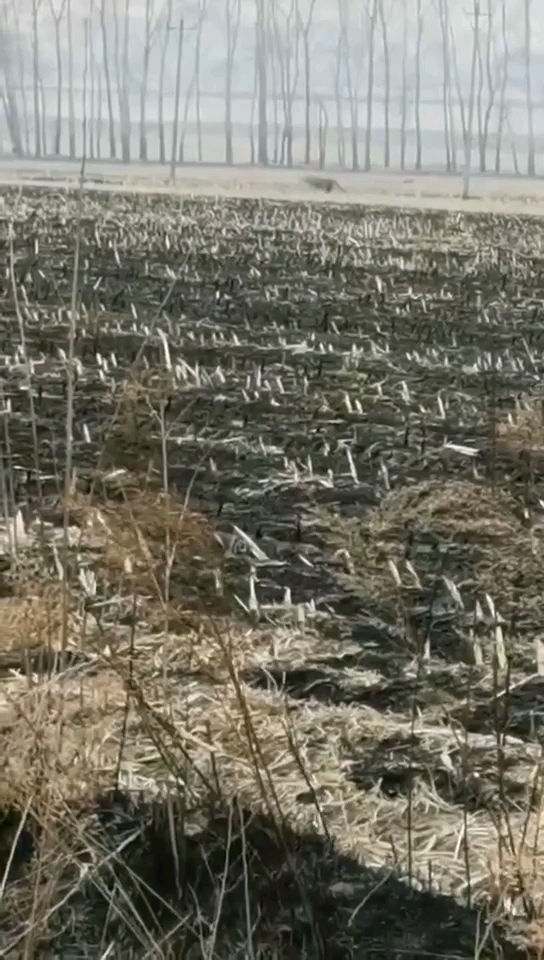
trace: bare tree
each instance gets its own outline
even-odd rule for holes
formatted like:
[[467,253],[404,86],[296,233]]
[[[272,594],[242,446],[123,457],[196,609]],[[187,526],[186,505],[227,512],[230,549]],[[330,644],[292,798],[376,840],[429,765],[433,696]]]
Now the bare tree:
[[400,142],[400,162],[401,170],[405,170],[406,154],[407,128],[408,92],[407,61],[408,55],[408,9],[407,0],[403,0],[403,21],[402,44],[402,68],[401,91],[401,119]]
[[146,162],[148,158],[148,150],[146,116],[150,61],[152,48],[156,38],[158,21],[154,14],[154,0],[145,0],[144,19],[144,40],[142,74],[140,86],[139,160]]
[[96,92],[97,107],[96,128],[96,153],[97,159],[101,160],[102,118],[102,86],[101,71],[95,61],[95,69],[97,81]]
[[306,17],[304,19],[300,11],[300,0],[297,0],[297,16],[299,28],[302,35],[304,54],[305,105],[305,138],[304,161],[305,165],[311,164],[311,62],[309,37],[312,26],[316,0],[309,0],[309,4]]
[[33,74],[33,93],[34,115],[34,154],[36,159],[40,159],[42,155],[42,141],[40,101],[40,83],[39,60],[38,20],[41,4],[41,0],[32,0],[32,52]]
[[318,161],[319,169],[324,171],[326,164],[326,160],[328,129],[329,125],[327,109],[321,98],[319,100],[319,113],[318,136],[318,146],[319,150]]
[[104,74],[105,81],[108,116],[109,145],[110,159],[116,158],[116,146],[115,127],[111,84],[109,54],[108,37],[108,31],[106,22],[105,9],[106,0],[101,0],[100,15],[100,19],[102,38],[102,46]]
[[299,51],[298,46],[299,32],[297,28],[296,13],[294,0],[291,0],[287,13],[275,1],[271,6],[273,34],[279,68],[284,120],[281,144],[280,162],[291,168],[293,164],[293,104],[299,79]]
[[524,17],[525,39],[524,47],[525,69],[526,95],[528,126],[528,145],[527,172],[529,176],[535,176],[535,149],[534,126],[532,94],[531,61],[531,0],[524,0]]
[[336,44],[333,77],[336,113],[336,128],[337,150],[338,164],[340,168],[345,168],[345,145],[343,115],[342,81],[343,49],[343,38],[341,29],[338,34]]
[[365,152],[364,168],[365,172],[369,172],[371,168],[372,113],[374,86],[374,43],[376,23],[378,14],[378,0],[371,0],[371,5],[368,9],[369,26],[368,41],[368,63],[367,86],[366,109]]
[[71,160],[75,159],[76,153],[75,110],[74,99],[74,80],[73,57],[73,41],[72,18],[72,0],[67,0],[67,31],[68,53],[68,118],[69,150],[69,156]]
[[94,35],[94,0],[89,0],[89,22],[88,43],[89,49],[88,64],[87,68],[89,73],[90,85],[90,103],[89,126],[89,153],[90,159],[94,159],[95,155],[95,76]]
[[468,199],[470,188],[471,162],[472,142],[473,122],[475,102],[475,89],[476,79],[477,57],[479,37],[480,0],[474,0],[473,14],[474,18],[473,31],[473,42],[471,72],[470,85],[468,121],[465,140],[465,153],[463,179],[463,191],[462,195],[463,199]]
[[225,98],[225,158],[227,165],[232,166],[233,162],[233,137],[232,114],[232,85],[234,62],[241,18],[241,0],[224,0],[225,6],[226,47]]
[[355,44],[350,44],[349,35],[350,31],[349,16],[349,4],[344,0],[338,0],[342,62],[344,70],[349,103],[351,127],[352,167],[354,171],[359,170],[359,154],[358,145],[359,123],[358,113],[359,101],[359,69],[361,64]]
[[421,51],[423,31],[422,0],[417,0],[416,5],[416,25],[417,29],[416,38],[415,77],[415,89],[414,108],[416,139],[416,158],[415,165],[417,171],[421,170],[422,160],[421,107]]
[[504,123],[506,116],[506,90],[508,82],[508,71],[509,51],[507,35],[506,14],[506,0],[501,0],[501,26],[502,48],[501,78],[500,85],[498,119],[498,124],[496,138],[495,165],[495,172],[500,174],[501,162],[502,139]]
[[456,156],[455,129],[452,94],[450,46],[450,34],[448,0],[438,0],[438,8],[441,32],[443,80],[442,87],[442,100],[445,144],[446,162],[446,170],[455,172],[457,167]]
[[159,144],[159,158],[161,165],[166,162],[165,134],[164,125],[164,90],[165,72],[169,42],[172,26],[172,0],[166,0],[166,5],[163,14],[163,40],[161,50],[161,59],[159,75],[158,94],[158,122]]
[[20,37],[17,29],[13,30],[8,22],[8,12],[6,7],[0,7],[0,69],[3,75],[3,82],[0,86],[0,96],[4,110],[5,118],[11,141],[12,151],[16,157],[22,158],[24,154],[24,149],[20,119],[16,95],[17,78],[14,51],[14,47],[20,48]]
[[173,183],[175,179],[177,143],[181,81],[181,68],[183,47],[184,29],[184,21],[182,17],[179,24],[176,72],[175,97],[174,104],[174,118],[172,134],[172,146],[170,170],[170,178]]
[[391,12],[391,7],[387,12],[387,16],[384,7],[384,0],[379,0],[379,14],[382,30],[382,35],[384,66],[384,168],[388,169],[390,165],[390,102],[391,80],[391,69],[389,45],[387,28],[388,18]]
[[196,80],[196,70],[193,65],[193,71],[185,93],[185,99],[183,115],[179,137],[179,144],[178,159],[180,164],[183,164],[185,160],[185,139],[187,131],[189,111],[194,92]]
[[197,136],[197,152],[198,160],[201,164],[203,158],[201,108],[201,60],[202,38],[203,27],[207,13],[207,0],[198,0],[198,13],[196,29],[195,56],[195,105]]
[[40,69],[39,76],[40,102],[41,108],[41,128],[42,146],[43,156],[47,156],[48,151],[47,148],[47,113],[45,91],[42,74]]
[[267,35],[264,0],[255,0],[256,6],[256,57],[258,81],[258,162],[264,166],[268,165],[268,134],[267,111]]
[[66,0],[61,0],[57,8],[53,0],[49,0],[51,12],[53,17],[55,33],[55,42],[57,73],[57,106],[54,145],[54,154],[60,157],[61,149],[62,119],[62,103],[63,81],[62,63],[61,40],[60,28],[66,7]]
[[462,132],[463,144],[466,145],[467,131],[466,115],[463,92],[461,86],[457,60],[456,45],[452,27],[450,22],[450,32],[451,50],[452,64],[458,101]]
[[131,130],[130,97],[129,58],[129,36],[130,14],[130,0],[125,0],[124,19],[123,46],[122,69],[122,80],[120,109],[121,131],[121,148],[122,158],[124,162],[129,162],[131,157]]
[[[485,172],[487,167],[487,155],[489,136],[490,119],[494,108],[498,84],[498,76],[499,72],[494,61],[494,35],[493,4],[492,0],[487,0],[487,13],[481,13],[480,16],[485,16],[487,20],[487,26],[485,50],[485,67],[483,61],[479,42],[478,49],[478,57],[479,79],[477,104],[478,118],[479,165],[480,172]],[[485,74],[486,96],[486,104],[484,111],[482,107],[482,99]]]
[[90,53],[90,17],[85,16],[83,21],[84,33],[84,63],[82,93],[82,157],[86,159],[88,151],[87,141],[88,127],[87,120],[88,116],[87,103],[87,81]]
[[248,128],[250,147],[250,161],[251,165],[255,165],[256,158],[254,130],[255,112],[257,99],[258,87],[258,68],[256,57],[254,61],[253,78],[253,86],[250,110],[249,130]]
[[483,107],[482,103],[484,83],[484,73],[481,50],[481,33],[480,31],[477,52],[477,75],[478,77],[476,99],[476,111],[478,135],[478,144],[480,171],[485,171],[485,158],[484,137],[483,114]]
[[271,97],[272,103],[273,139],[273,165],[279,164],[280,154],[280,138],[279,106],[280,96],[278,89],[278,63],[275,55],[276,49],[273,30],[271,23],[270,8],[270,2],[267,9],[269,15],[267,22],[267,40],[268,62],[270,74],[270,80],[268,92]]
[[124,0],[123,33],[121,49],[121,41],[119,17],[117,6],[117,0],[113,0],[115,47],[115,63],[117,92],[119,108],[121,155],[123,162],[129,162],[131,153],[131,124],[129,78],[129,36],[130,0]]

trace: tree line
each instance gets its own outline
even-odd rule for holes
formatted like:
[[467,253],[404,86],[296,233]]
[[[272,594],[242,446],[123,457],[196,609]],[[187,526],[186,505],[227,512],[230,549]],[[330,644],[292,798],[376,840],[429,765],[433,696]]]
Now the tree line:
[[[205,161],[203,109],[203,50],[219,43],[222,120],[222,161],[236,163],[233,106],[240,92],[240,70],[245,71],[249,152],[251,163],[293,166],[298,159],[323,169],[331,161],[340,168],[369,171],[373,165],[424,168],[424,130],[422,118],[429,63],[433,65],[433,98],[440,115],[444,162],[448,172],[457,172],[467,161],[467,149],[476,144],[478,170],[501,172],[506,139],[511,147],[516,172],[536,173],[535,104],[533,100],[532,0],[443,0],[190,0],[82,0],[27,0],[28,9],[15,0],[4,0],[0,12],[0,94],[11,152],[17,157],[79,157],[183,163],[189,122],[195,126],[197,161]],[[524,112],[526,148],[521,170],[511,118],[514,89]],[[375,143],[377,107],[380,111],[380,157]],[[54,87],[54,111],[45,90]],[[413,156],[407,157],[407,143],[414,142]]]

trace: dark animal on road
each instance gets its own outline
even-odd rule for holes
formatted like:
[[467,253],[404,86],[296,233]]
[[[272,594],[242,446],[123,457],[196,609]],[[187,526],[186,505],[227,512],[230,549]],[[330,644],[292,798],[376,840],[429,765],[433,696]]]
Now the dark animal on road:
[[337,181],[333,179],[314,176],[309,176],[304,178],[304,182],[309,186],[323,192],[329,193],[336,189],[340,190],[342,192],[346,192]]

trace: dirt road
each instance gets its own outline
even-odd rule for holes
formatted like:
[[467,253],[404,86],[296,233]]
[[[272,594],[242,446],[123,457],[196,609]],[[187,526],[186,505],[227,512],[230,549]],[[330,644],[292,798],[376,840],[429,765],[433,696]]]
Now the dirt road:
[[[471,200],[461,200],[462,177],[438,174],[417,174],[413,172],[370,173],[330,172],[323,175],[334,177],[345,192],[338,190],[325,194],[306,184],[304,179],[308,171],[244,166],[229,168],[222,165],[185,165],[177,170],[175,185],[169,182],[168,169],[157,164],[132,164],[89,162],[86,167],[86,183],[94,189],[136,192],[176,192],[183,195],[254,196],[290,200],[311,199],[322,202],[347,203],[366,203],[419,208],[544,215],[544,179],[486,176],[474,176],[471,186]],[[80,164],[62,161],[5,161],[0,161],[0,186],[33,184],[37,186],[71,187],[77,184],[80,174]]]

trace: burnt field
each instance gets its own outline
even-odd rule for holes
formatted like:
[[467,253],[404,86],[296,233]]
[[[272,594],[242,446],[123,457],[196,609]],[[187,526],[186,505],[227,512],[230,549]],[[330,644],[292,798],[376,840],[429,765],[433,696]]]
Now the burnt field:
[[277,202],[61,194],[5,191],[0,224],[4,269],[0,278],[0,502],[0,956],[370,958],[541,956],[544,943],[541,861],[541,745],[544,728],[544,399],[544,280],[543,228],[539,220]]

